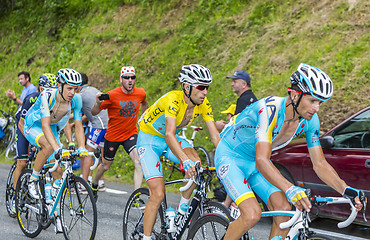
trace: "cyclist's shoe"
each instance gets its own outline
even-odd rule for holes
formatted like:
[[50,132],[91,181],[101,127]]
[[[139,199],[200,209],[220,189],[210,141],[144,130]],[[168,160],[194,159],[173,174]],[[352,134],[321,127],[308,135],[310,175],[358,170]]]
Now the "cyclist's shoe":
[[28,189],[29,191],[30,196],[35,199],[40,199],[40,194],[39,185],[37,180],[33,180],[35,181],[29,181]]
[[145,205],[144,206],[145,202],[143,200],[138,197],[138,198],[135,199],[132,203],[133,208],[135,209],[139,209],[140,207],[144,207]]
[[95,201],[97,201],[98,195],[99,186],[93,183],[92,182],[91,187]]
[[63,230],[61,222],[60,216],[55,216],[55,225],[54,230],[56,234],[61,233],[63,233]]
[[104,181],[101,182],[100,180],[98,186],[99,184],[99,191],[106,191],[106,187]]

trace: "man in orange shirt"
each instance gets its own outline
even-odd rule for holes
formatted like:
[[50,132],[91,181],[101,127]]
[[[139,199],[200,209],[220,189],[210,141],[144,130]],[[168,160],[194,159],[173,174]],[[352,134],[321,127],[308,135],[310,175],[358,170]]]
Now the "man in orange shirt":
[[136,125],[140,106],[143,113],[148,107],[148,103],[146,99],[146,94],[143,88],[134,87],[136,78],[134,67],[130,66],[121,68],[120,79],[121,86],[108,92],[109,96],[109,100],[101,100],[102,93],[98,93],[96,96],[96,103],[92,106],[91,113],[96,116],[102,109],[107,109],[109,119],[107,129],[105,136],[104,149],[104,157],[102,161],[102,165],[98,166],[94,180],[91,186],[94,193],[94,197],[97,198],[98,184],[99,179],[103,176],[104,172],[109,169],[114,159],[114,157],[119,146],[122,145],[133,161],[135,165],[134,180],[134,189],[141,187],[143,176],[138,155],[136,149],[137,134],[138,134]]

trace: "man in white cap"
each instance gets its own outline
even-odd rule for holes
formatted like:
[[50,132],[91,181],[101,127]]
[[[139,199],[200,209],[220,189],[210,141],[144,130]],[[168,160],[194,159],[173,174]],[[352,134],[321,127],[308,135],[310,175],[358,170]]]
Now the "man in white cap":
[[109,97],[101,97],[102,93],[98,93],[96,96],[96,101],[91,110],[92,115],[97,115],[102,109],[107,109],[109,119],[107,129],[105,136],[104,149],[104,157],[102,161],[102,165],[98,166],[94,180],[91,186],[94,193],[94,197],[97,198],[98,182],[102,176],[110,167],[114,159],[116,153],[119,146],[122,145],[133,161],[135,165],[134,180],[134,189],[141,187],[143,176],[138,155],[136,149],[137,134],[138,134],[136,125],[140,106],[143,113],[148,107],[148,103],[146,99],[146,94],[143,88],[139,88],[135,87],[136,76],[134,67],[130,66],[122,67],[120,74],[120,80],[121,86],[108,92]]

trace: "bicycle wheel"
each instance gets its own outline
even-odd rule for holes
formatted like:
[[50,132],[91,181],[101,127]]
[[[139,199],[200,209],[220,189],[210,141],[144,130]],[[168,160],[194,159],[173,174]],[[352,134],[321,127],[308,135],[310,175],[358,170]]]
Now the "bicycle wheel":
[[[62,193],[60,205],[61,222],[62,224],[64,237],[67,239],[94,239],[95,237],[97,225],[97,212],[96,203],[94,199],[93,193],[89,185],[85,180],[80,177],[73,175],[68,175],[67,178],[67,183],[63,190],[61,189]],[[87,190],[87,194],[82,194],[79,186],[81,185]]]
[[42,227],[39,222],[39,217],[35,211],[39,211],[41,205],[39,200],[32,198],[28,192],[28,187],[29,179],[32,174],[32,169],[25,169],[21,174],[18,180],[16,187],[16,196],[15,200],[16,208],[16,213],[18,222],[21,229],[26,236],[32,238],[38,236],[42,229]]
[[17,158],[17,152],[16,145],[16,141],[13,141],[7,148],[5,154],[6,159],[9,160],[13,160]]
[[230,222],[232,218],[229,210],[221,203],[210,200],[210,201],[204,203],[203,210],[204,210],[204,214],[201,214],[201,211],[199,207],[195,211],[190,224],[190,229],[192,228],[196,221],[198,219],[202,216],[206,214],[215,213],[223,216],[229,220]]
[[15,196],[15,190],[13,184],[13,176],[16,166],[16,161],[11,167],[11,168],[8,175],[6,189],[6,196],[5,194],[6,200],[6,208],[9,216],[13,218],[17,217],[16,216],[16,214],[13,210],[13,203],[15,206],[15,202],[14,204],[13,200]]
[[208,167],[213,167],[214,165],[215,164],[211,163],[210,157],[208,152],[205,148],[201,146],[196,146],[198,147],[194,147],[194,148],[197,152],[201,160],[202,165],[203,167],[210,166]]
[[194,223],[193,227],[189,229],[189,233],[187,239],[197,240],[212,239],[219,240],[223,238],[225,234],[229,224],[229,220],[227,220],[224,216],[216,214],[210,213],[212,214],[207,214],[201,217]]
[[[139,188],[132,193],[128,200],[124,211],[123,222],[123,240],[129,240],[127,239],[133,240],[142,239],[143,233],[143,221],[144,211],[147,204],[149,200],[149,190],[146,188]],[[163,208],[164,207],[160,206],[157,215],[155,223],[153,227],[152,236],[156,239],[167,239],[166,229],[161,227],[166,225],[163,213]]]

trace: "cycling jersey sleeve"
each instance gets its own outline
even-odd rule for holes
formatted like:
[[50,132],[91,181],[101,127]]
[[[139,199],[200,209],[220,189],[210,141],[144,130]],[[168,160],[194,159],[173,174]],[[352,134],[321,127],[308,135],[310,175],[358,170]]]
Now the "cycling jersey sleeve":
[[39,97],[40,99],[40,112],[41,118],[44,117],[50,117],[50,108],[52,96],[53,92],[48,89],[46,89],[41,93]]
[[307,128],[305,133],[307,145],[308,148],[318,146],[320,146],[319,136],[320,134],[320,122],[317,114],[314,114],[311,120],[307,121]]
[[207,98],[205,98],[203,103],[200,106],[200,111],[202,115],[204,122],[213,121],[214,121],[212,108]]
[[258,115],[257,120],[258,124],[256,128],[256,141],[259,142],[267,142],[271,143],[272,141],[272,137],[273,129],[275,128],[278,116],[278,114],[281,104],[281,98],[276,98],[272,96],[271,97],[267,97],[264,101],[260,101],[252,106],[258,109],[254,109],[258,112]]
[[71,109],[73,110],[74,120],[82,121],[82,98],[77,92],[72,99],[71,104]]

